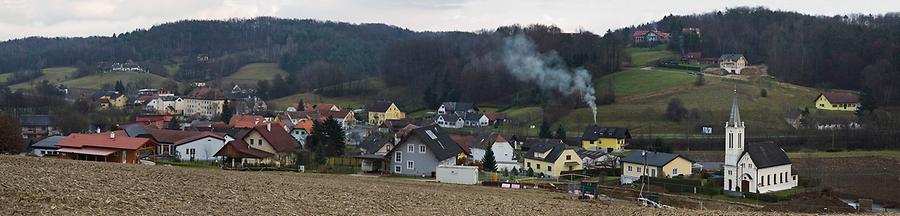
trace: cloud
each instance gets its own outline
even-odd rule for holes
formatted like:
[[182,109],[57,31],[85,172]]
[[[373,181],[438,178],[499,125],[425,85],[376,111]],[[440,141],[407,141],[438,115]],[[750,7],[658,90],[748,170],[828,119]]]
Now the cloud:
[[412,29],[436,31],[457,30],[469,31],[494,28],[505,25],[538,23],[556,25],[566,31],[575,31],[582,29],[597,32],[649,22],[670,14],[694,14],[740,6],[762,6],[819,15],[827,15],[857,13],[885,13],[900,8],[900,2],[885,2],[842,0],[804,0],[792,1],[770,0],[731,1],[711,0],[678,1],[664,0],[648,0],[637,3],[625,0],[560,0],[554,1],[532,0],[271,0],[246,1],[242,0],[146,0],[94,0],[76,1],[54,0],[0,0],[0,40],[33,36],[75,36],[108,35],[185,19],[212,19],[249,18],[259,16],[272,16],[288,18],[307,18],[358,23],[384,23]]

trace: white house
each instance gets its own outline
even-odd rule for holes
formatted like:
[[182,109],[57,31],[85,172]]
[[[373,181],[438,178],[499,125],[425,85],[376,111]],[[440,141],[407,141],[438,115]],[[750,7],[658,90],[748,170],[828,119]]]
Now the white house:
[[31,145],[32,150],[32,154],[39,157],[50,156],[54,156],[58,155],[58,151],[59,147],[57,145],[58,142],[65,138],[65,136],[50,136],[36,143]]
[[477,127],[484,127],[490,125],[490,118],[479,111],[481,110],[474,103],[462,102],[444,102],[437,110],[437,116],[435,119],[435,123],[443,127],[448,128]]
[[478,161],[482,161],[486,153],[487,149],[491,149],[493,151],[498,170],[502,170],[504,169],[511,170],[514,168],[521,169],[521,164],[514,160],[514,148],[506,138],[498,134],[491,134],[481,139],[479,144],[470,147],[470,149],[473,160]]
[[789,189],[797,186],[798,176],[791,173],[792,163],[784,151],[772,142],[754,143],[745,144],[745,125],[740,118],[736,95],[735,95],[729,120],[726,124],[725,156],[723,186],[725,191],[740,192],[765,193]]
[[438,115],[434,122],[440,126],[446,128],[463,128],[465,124],[464,120],[458,115],[454,113],[450,113],[448,114],[444,114]]
[[723,54],[719,59],[720,68],[725,70],[729,73],[737,74],[741,74],[741,70],[745,68],[748,64],[747,60],[743,55],[739,54]]
[[175,149],[179,154],[180,160],[215,160],[214,154],[220,150],[224,146],[225,142],[224,135],[210,132],[203,132],[193,136],[175,142]]

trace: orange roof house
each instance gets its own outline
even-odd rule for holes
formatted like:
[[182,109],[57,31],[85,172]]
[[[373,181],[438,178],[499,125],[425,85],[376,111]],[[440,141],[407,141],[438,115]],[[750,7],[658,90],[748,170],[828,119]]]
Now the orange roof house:
[[151,159],[155,156],[157,143],[153,139],[140,137],[128,137],[124,130],[113,131],[95,134],[81,134],[75,133],[71,134],[62,140],[57,144],[60,148],[58,151],[61,158],[80,160],[98,161],[137,164],[142,158]]

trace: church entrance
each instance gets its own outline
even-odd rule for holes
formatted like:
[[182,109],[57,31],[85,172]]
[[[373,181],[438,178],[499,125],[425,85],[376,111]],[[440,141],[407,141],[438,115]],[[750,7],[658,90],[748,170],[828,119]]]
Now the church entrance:
[[747,180],[743,180],[742,182],[741,191],[747,193],[745,192],[749,192],[749,190],[750,182]]

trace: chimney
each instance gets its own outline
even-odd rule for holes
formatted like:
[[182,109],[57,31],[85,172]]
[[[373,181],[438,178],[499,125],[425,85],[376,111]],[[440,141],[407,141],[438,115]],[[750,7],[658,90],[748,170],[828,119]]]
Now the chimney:
[[115,139],[115,135],[116,137],[115,132],[111,132],[110,135],[110,139]]
[[267,123],[267,131],[271,131],[271,123]]

